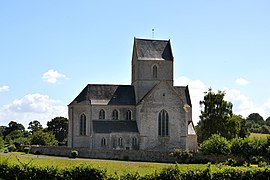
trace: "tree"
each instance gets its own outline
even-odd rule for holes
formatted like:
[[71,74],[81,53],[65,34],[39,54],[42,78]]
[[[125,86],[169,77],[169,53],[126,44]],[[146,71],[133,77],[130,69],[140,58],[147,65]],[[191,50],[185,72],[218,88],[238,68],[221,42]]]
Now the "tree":
[[266,120],[266,125],[269,126],[270,126],[270,118],[269,116]]
[[12,132],[15,131],[24,132],[25,130],[24,126],[22,124],[12,121],[8,124],[8,127],[6,127],[4,132],[3,133],[4,138]]
[[55,118],[48,122],[47,121],[48,131],[54,132],[52,133],[54,134],[56,139],[60,142],[64,142],[67,138],[68,132],[68,122],[67,118],[61,117],[55,117]]
[[4,148],[4,141],[2,137],[0,135],[0,150]]
[[253,122],[261,125],[265,124],[265,122],[262,116],[261,117],[259,113],[251,113],[247,118],[248,121],[252,121]]
[[29,129],[31,134],[32,134],[37,131],[44,129],[43,128],[40,122],[36,120],[35,120],[29,123],[29,125],[28,129]]
[[219,134],[224,137],[229,137],[232,135],[228,135],[228,125],[231,126],[229,120],[232,116],[233,115],[232,110],[232,103],[228,102],[224,100],[225,92],[218,91],[218,93],[214,93],[210,88],[205,94],[204,98],[201,102],[200,100],[200,105],[203,106],[203,110],[201,110],[200,120],[196,128],[197,129],[198,141],[202,142],[207,139],[213,134]]
[[56,141],[55,136],[51,133],[53,132],[44,132],[41,130],[34,132],[30,137],[30,144],[33,145],[49,145],[47,146],[57,145],[57,139]]

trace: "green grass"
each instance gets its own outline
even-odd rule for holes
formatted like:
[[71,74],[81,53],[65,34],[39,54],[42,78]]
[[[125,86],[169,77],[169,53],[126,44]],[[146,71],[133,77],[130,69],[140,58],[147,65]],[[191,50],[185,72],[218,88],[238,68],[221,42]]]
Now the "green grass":
[[265,138],[270,137],[270,134],[266,134],[254,133],[250,133],[249,139],[250,138],[258,138],[267,139]]
[[[8,160],[9,163],[16,164],[28,164],[32,166],[37,166],[46,167],[50,166],[57,167],[61,169],[82,165],[90,165],[97,168],[104,169],[110,174],[115,174],[115,172],[120,175],[122,174],[138,172],[141,175],[152,174],[152,173],[161,171],[163,168],[167,168],[175,165],[176,164],[162,163],[142,162],[120,161],[112,160],[90,159],[80,159],[82,158],[71,159],[63,157],[44,156],[40,156],[20,153],[21,155],[9,153],[10,154],[0,154],[0,161]],[[195,170],[196,169],[204,169],[208,166],[204,164],[182,164],[178,166],[182,171],[187,171],[191,169]]]

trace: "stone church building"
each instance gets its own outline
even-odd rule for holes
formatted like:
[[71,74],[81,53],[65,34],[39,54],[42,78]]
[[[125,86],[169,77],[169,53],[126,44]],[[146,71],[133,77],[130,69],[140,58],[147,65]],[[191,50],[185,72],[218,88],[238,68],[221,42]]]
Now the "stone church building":
[[186,150],[197,151],[197,138],[192,120],[192,106],[189,91],[187,86],[173,86],[173,76],[174,60],[170,40],[164,40],[142,39],[134,38],[132,58],[132,81],[131,85],[94,84],[88,84],[76,98],[68,105],[69,119],[69,123],[68,146],[73,148],[80,147],[84,147],[92,149],[123,150],[140,150],[163,151],[169,151],[175,148],[180,148]]

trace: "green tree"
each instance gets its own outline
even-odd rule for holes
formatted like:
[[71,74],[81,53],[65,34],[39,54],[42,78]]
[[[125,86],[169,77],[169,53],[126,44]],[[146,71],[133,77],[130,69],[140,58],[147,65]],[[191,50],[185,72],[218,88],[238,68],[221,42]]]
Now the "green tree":
[[252,121],[253,122],[261,125],[265,124],[265,122],[262,116],[261,117],[259,113],[251,113],[247,118],[248,121]]
[[28,129],[29,129],[31,134],[32,134],[37,131],[44,129],[43,128],[40,122],[36,120],[32,121],[29,123],[29,125]]
[[41,130],[34,132],[30,137],[30,144],[33,145],[46,145],[50,146],[57,145],[57,139],[56,141],[54,134],[53,136],[52,132],[45,132]]
[[47,123],[48,128],[47,130],[52,132],[55,136],[55,137],[59,142],[63,142],[67,139],[68,131],[68,122],[67,118],[63,117],[55,117],[55,118],[48,122]]
[[4,132],[3,133],[4,138],[11,133],[11,132],[16,131],[24,132],[25,130],[24,126],[22,124],[12,121],[8,124],[8,127],[6,127]]
[[[200,120],[196,128],[197,129],[198,141],[202,142],[207,139],[213,134],[219,134],[222,136],[229,138],[233,136],[231,134],[229,135],[227,130],[232,129],[232,127],[226,127],[229,126],[233,126],[238,122],[234,122],[233,118],[230,122],[229,119],[233,116],[232,109],[233,104],[224,100],[225,92],[219,91],[217,92],[219,93],[214,93],[210,88],[209,91],[205,93],[204,100],[200,101],[200,105],[204,108],[201,111]],[[234,130],[229,131],[232,132],[236,130]]]
[[269,126],[270,126],[270,118],[269,116],[266,120],[266,125]]

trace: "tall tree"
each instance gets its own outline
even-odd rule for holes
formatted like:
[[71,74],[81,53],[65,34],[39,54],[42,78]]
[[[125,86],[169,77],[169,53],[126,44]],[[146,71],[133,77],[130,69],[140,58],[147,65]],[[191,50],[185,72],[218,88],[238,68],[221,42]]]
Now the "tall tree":
[[12,132],[15,131],[24,132],[25,130],[24,126],[22,124],[12,121],[8,124],[8,127],[6,127],[4,132],[3,133],[4,138]]
[[36,120],[32,121],[29,123],[29,125],[28,129],[29,129],[31,134],[32,134],[37,131],[44,129],[43,128],[40,122]]
[[269,116],[266,120],[266,125],[269,126],[270,126],[270,118]]
[[205,94],[204,98],[201,102],[200,100],[200,105],[202,106],[203,110],[201,110],[200,120],[198,123],[197,127],[198,141],[201,142],[209,138],[213,134],[219,134],[224,137],[228,138],[228,129],[226,129],[226,126],[230,123],[234,124],[228,120],[233,116],[232,109],[233,104],[224,100],[225,92],[219,91],[216,93],[212,92],[212,89],[209,89]]
[[55,136],[56,139],[60,142],[62,142],[66,140],[67,139],[68,131],[68,119],[64,117],[55,117],[55,118],[48,122],[47,121],[48,131],[52,131]]
[[44,132],[41,130],[34,132],[30,137],[30,144],[33,145],[49,145],[47,146],[57,145],[57,139],[56,141],[55,137],[52,132]]
[[253,122],[261,125],[265,124],[265,122],[262,116],[258,113],[251,113],[247,118],[248,121],[252,121]]

